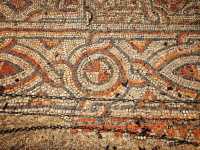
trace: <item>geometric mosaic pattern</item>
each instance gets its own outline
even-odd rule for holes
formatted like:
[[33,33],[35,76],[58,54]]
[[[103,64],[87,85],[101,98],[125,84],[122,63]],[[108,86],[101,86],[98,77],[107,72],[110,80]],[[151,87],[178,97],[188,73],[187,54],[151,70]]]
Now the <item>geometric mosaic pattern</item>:
[[[185,145],[187,149],[198,149],[200,144],[200,128],[199,124],[200,108],[200,1],[174,0],[146,0],[142,1],[130,0],[49,0],[8,0],[0,2],[0,116],[5,117],[0,124],[0,142],[7,150],[12,143],[3,142],[13,134],[20,139],[24,139],[19,133],[25,134],[35,132],[42,135],[48,135],[42,131],[49,130],[55,133],[55,130],[68,131],[74,135],[96,134],[96,139],[107,139],[103,136],[108,134],[110,138],[120,138],[129,143],[134,139],[142,142],[150,140],[151,145],[149,149],[155,150],[160,149],[168,149],[172,143],[178,150],[178,145]],[[17,120],[16,115],[23,121],[11,127],[8,123]],[[146,145],[137,144],[135,149],[144,150]],[[117,147],[106,144],[102,146],[106,149]],[[36,122],[32,123],[35,118],[41,119],[42,125]],[[59,120],[52,123],[50,117]],[[80,143],[72,147],[79,149]],[[27,143],[26,147],[31,149],[31,144]],[[121,149],[131,149],[130,145]],[[94,143],[95,139],[88,139]],[[39,140],[32,141],[38,144]],[[57,147],[62,148],[62,143]],[[31,121],[32,125],[28,125]]]

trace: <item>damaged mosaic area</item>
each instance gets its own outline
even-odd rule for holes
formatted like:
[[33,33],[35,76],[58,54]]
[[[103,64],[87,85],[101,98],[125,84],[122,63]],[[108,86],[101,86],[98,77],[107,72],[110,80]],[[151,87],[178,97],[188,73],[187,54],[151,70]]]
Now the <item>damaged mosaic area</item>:
[[2,0],[0,4],[0,133],[0,149],[114,149],[156,150],[173,149],[199,149],[200,139],[200,128],[199,124],[200,110],[200,21],[200,1],[176,0],[172,1],[160,0],[87,0]]

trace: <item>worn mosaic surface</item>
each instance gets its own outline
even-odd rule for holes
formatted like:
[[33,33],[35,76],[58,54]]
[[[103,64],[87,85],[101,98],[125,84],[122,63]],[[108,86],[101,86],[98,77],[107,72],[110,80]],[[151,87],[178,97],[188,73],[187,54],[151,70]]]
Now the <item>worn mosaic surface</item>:
[[119,149],[148,150],[193,150],[200,149],[200,12],[200,0],[194,0],[0,0],[0,150],[9,149],[13,150],[24,149],[96,149],[115,150]]

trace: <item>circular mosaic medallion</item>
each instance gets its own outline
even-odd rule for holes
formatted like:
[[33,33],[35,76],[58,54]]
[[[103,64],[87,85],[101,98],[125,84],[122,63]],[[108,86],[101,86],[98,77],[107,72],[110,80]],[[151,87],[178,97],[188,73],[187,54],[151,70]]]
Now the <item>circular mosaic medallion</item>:
[[117,81],[119,77],[119,71],[118,67],[114,61],[112,59],[105,55],[99,54],[94,54],[90,56],[82,60],[82,61],[77,70],[78,80],[80,82],[81,86],[87,88],[85,89],[96,91],[100,91],[111,88]]
[[64,79],[67,86],[74,89],[79,97],[80,96],[110,97],[114,96],[118,93],[122,92],[125,88],[122,83],[127,81],[127,72],[128,68],[124,66],[129,66],[128,61],[124,55],[120,51],[120,50],[113,46],[112,43],[99,43],[90,46],[79,48],[72,52],[71,53],[68,58],[70,65],[65,72]]

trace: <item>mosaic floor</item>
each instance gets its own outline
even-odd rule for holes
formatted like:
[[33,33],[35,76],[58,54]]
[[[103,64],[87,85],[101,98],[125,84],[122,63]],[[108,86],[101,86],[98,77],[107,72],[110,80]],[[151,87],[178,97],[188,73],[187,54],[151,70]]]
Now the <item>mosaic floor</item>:
[[194,0],[0,0],[0,149],[5,150],[31,149],[41,150],[45,149],[94,150],[118,150],[195,150],[200,149],[200,0]]

